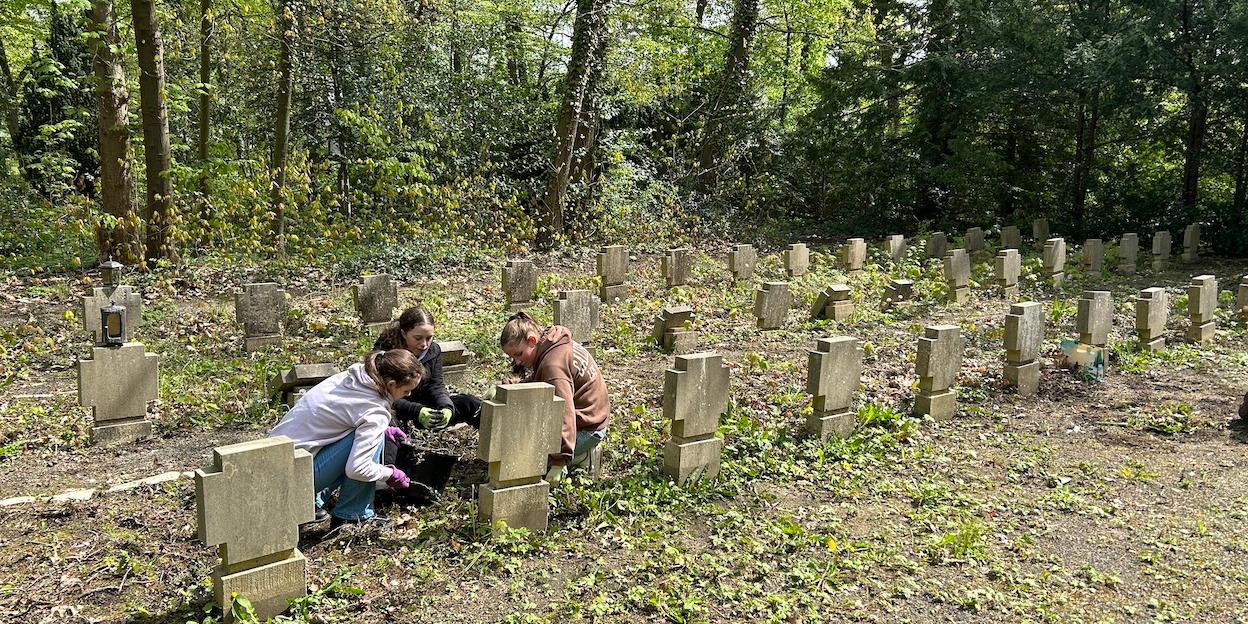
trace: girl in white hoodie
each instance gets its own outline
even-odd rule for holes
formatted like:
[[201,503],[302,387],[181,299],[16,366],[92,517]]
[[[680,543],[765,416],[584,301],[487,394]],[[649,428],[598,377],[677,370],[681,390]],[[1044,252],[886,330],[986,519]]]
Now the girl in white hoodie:
[[307,393],[271,431],[271,436],[285,436],[294,441],[295,447],[313,453],[314,487],[318,517],[323,517],[323,497],[339,489],[338,501],[332,511],[334,527],[345,522],[362,522],[374,517],[373,500],[377,482],[384,482],[392,489],[407,488],[409,478],[395,466],[380,464],[385,440],[405,437],[399,428],[389,426],[392,402],[407,395],[421,382],[425,370],[415,357],[405,349],[369,352],[362,361],[323,381]]

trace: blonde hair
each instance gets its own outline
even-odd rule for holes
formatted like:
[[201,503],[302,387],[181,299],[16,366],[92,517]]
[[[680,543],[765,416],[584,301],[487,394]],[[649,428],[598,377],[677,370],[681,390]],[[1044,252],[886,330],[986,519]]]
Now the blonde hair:
[[541,336],[543,329],[530,315],[523,311],[519,311],[512,315],[505,324],[500,334],[499,342],[501,347],[507,347],[524,341],[531,335]]
[[374,382],[383,398],[388,398],[385,381],[393,381],[400,386],[408,384],[414,380],[418,382],[425,377],[425,369],[414,355],[405,349],[397,348],[395,349],[374,351],[364,356],[363,362],[365,371]]

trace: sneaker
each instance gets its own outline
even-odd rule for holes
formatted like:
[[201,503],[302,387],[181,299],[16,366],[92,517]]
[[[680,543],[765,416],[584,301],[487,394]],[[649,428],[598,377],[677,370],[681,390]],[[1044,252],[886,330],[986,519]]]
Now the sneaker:
[[368,528],[385,528],[391,524],[391,519],[377,515],[364,519],[346,519],[335,516],[331,518],[330,531],[335,530],[345,525],[350,525]]

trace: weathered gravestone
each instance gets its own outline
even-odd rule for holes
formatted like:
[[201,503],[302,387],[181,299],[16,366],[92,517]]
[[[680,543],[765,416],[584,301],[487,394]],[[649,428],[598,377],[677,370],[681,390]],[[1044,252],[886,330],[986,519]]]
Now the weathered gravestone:
[[840,322],[847,320],[854,310],[854,305],[851,299],[852,290],[849,286],[842,284],[834,284],[818,294],[810,314],[812,319],[828,319]]
[[1137,233],[1126,233],[1122,235],[1119,244],[1119,271],[1125,275],[1132,275],[1136,273],[1137,262],[1139,246],[1139,238]]
[[883,246],[885,252],[894,263],[899,263],[903,261],[908,247],[904,235],[897,234],[886,236]]
[[306,559],[298,549],[299,524],[314,521],[314,504],[312,456],[307,451],[295,449],[291,439],[279,436],[214,448],[212,467],[195,471],[198,537],[209,546],[218,546],[220,562],[213,572],[214,601],[228,617],[236,596],[247,597],[261,622],[286,611],[290,601],[306,596]]
[[691,276],[693,259],[691,250],[685,248],[672,248],[661,258],[661,270],[666,281],[667,289],[687,284]]
[[1058,237],[1049,239],[1045,242],[1042,257],[1042,266],[1049,282],[1054,286],[1060,286],[1064,281],[1065,275],[1064,270],[1066,258],[1066,244],[1063,238]]
[[1081,265],[1085,271],[1093,275],[1098,276],[1101,274],[1104,260],[1104,247],[1102,239],[1086,239],[1081,257]]
[[1183,238],[1184,251],[1182,257],[1184,263],[1193,263],[1198,260],[1201,234],[1201,226],[1198,224],[1190,224],[1185,228]]
[[441,351],[441,359],[443,366],[443,379],[446,384],[461,385],[466,382],[468,365],[475,354],[468,349],[462,341],[437,341]]
[[1163,271],[1168,268],[1172,245],[1171,233],[1167,231],[1159,231],[1154,234],[1152,241],[1152,267],[1154,271]]
[[1103,347],[1107,345],[1109,331],[1112,324],[1112,293],[1108,291],[1085,290],[1078,301],[1076,327],[1080,342],[1095,347]]
[[759,329],[768,330],[781,328],[786,320],[789,309],[792,307],[793,300],[787,282],[765,282],[756,293],[756,297],[754,311]]
[[244,284],[242,292],[235,293],[235,312],[237,321],[244,326],[244,350],[250,352],[272,344],[280,344],[284,318],[288,310],[286,293],[276,282]]
[[652,334],[653,340],[663,351],[679,355],[690,353],[696,348],[699,332],[688,328],[694,319],[692,308],[685,306],[669,306],[662,309],[656,321]]
[[570,290],[558,292],[558,300],[553,302],[553,320],[555,325],[562,325],[571,331],[573,340],[583,344],[592,342],[594,333],[600,324],[600,301],[590,290]]
[[947,301],[963,304],[969,300],[970,263],[969,256],[966,249],[953,249],[944,257],[943,264]]
[[629,257],[627,248],[621,245],[603,246],[596,257],[596,267],[600,282],[599,298],[603,302],[609,302],[623,298],[627,290],[625,283],[629,268]]
[[1248,274],[1241,277],[1238,287],[1235,300],[1236,310],[1236,314],[1242,317],[1248,314]]
[[1050,237],[1050,230],[1047,218],[1039,218],[1032,221],[1032,239],[1039,245],[1044,244]]
[[1010,225],[1002,228],[1000,237],[1001,239],[1001,248],[1006,249],[1022,249],[1022,243],[1021,232],[1017,226]]
[[1018,282],[1021,268],[1021,258],[1017,249],[1000,249],[994,259],[994,268],[996,285],[1002,290],[1002,296],[1008,299],[1016,298],[1019,294]]
[[700,479],[714,480],[719,472],[723,440],[716,435],[720,417],[727,409],[729,394],[729,372],[718,353],[698,353],[676,357],[674,368],[667,369],[664,376],[663,417],[671,423],[671,439],[664,448],[663,461],[663,472],[679,483]]
[[137,289],[128,285],[120,285],[115,287],[96,287],[92,289],[92,294],[81,297],[83,329],[93,334],[94,343],[98,345],[103,344],[101,309],[113,304],[123,307],[126,311],[126,320],[122,338],[125,343],[133,341],[134,332],[142,323],[142,298]]
[[867,249],[865,240],[861,238],[850,238],[842,248],[841,253],[842,266],[847,273],[853,274],[860,273],[863,269],[865,264]]
[[973,252],[985,250],[985,237],[982,228],[978,227],[972,227],[967,230],[964,237],[964,247],[967,252]]
[[363,276],[360,284],[352,285],[352,294],[355,306],[365,324],[373,331],[379,331],[385,327],[391,319],[394,310],[398,304],[398,283],[388,274]]
[[914,288],[914,284],[912,280],[904,279],[891,279],[885,288],[883,306],[888,307],[895,306],[901,302],[910,301],[915,298]]
[[1141,290],[1135,302],[1136,318],[1136,326],[1140,350],[1150,352],[1164,351],[1166,326],[1169,316],[1169,301],[1167,292],[1164,288],[1154,287]]
[[280,394],[280,400],[289,407],[293,407],[309,390],[326,379],[341,372],[337,365],[332,363],[315,363],[313,364],[298,364],[277,374],[269,380],[267,389],[270,397]]
[[853,408],[853,396],[859,385],[862,369],[863,351],[860,340],[847,336],[818,339],[813,350],[808,351],[808,373],[806,390],[812,397],[812,412],[807,420],[806,430],[821,439],[831,436],[846,437],[852,433],[856,420],[856,413]]
[[748,280],[753,276],[757,263],[757,253],[753,246],[748,244],[737,244],[729,254],[729,269],[732,275],[735,280]]
[[918,416],[929,415],[938,420],[951,419],[956,410],[956,391],[953,387],[961,366],[965,342],[957,325],[932,325],[925,328],[924,336],[919,338],[916,359],[916,370],[919,377],[919,391],[915,399],[914,412]]
[[532,261],[526,260],[510,260],[501,268],[501,285],[509,310],[519,310],[533,305],[533,295],[537,285],[537,271]]
[[1007,383],[1016,389],[1020,396],[1034,395],[1038,390],[1040,375],[1039,351],[1044,335],[1044,320],[1041,303],[1035,302],[1024,302],[1012,305],[1006,318],[1005,335],[1006,362],[1003,375]]
[[926,246],[926,257],[943,259],[947,252],[948,241],[945,233],[941,232],[934,232],[929,236]]
[[148,401],[159,398],[159,355],[146,353],[144,345],[136,341],[113,347],[93,347],[91,359],[78,361],[78,386],[80,406],[93,408],[92,443],[106,445],[128,443],[151,436],[152,422],[146,418]]
[[564,406],[564,400],[556,396],[552,385],[540,382],[498,385],[494,399],[483,401],[478,456],[488,463],[488,482],[479,488],[478,516],[489,519],[492,525],[500,521],[512,528],[527,528],[533,531],[543,531],[547,528],[549,511],[549,483],[544,480],[549,456],[560,453]]
[[786,273],[790,278],[798,277],[803,275],[809,270],[809,251],[806,245],[802,243],[796,243],[790,245],[788,249],[783,252],[783,262]]
[[1218,287],[1216,278],[1212,275],[1201,275],[1193,278],[1187,290],[1189,318],[1191,323],[1187,335],[1189,342],[1204,343],[1211,341],[1214,337],[1216,328],[1215,315],[1217,304],[1217,295]]

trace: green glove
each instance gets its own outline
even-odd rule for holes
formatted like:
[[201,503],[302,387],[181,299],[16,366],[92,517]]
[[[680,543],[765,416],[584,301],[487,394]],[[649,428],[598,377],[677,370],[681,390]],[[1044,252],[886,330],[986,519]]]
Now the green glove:
[[422,428],[427,429],[438,430],[446,427],[449,422],[451,410],[438,410],[428,407],[422,407],[419,413],[418,421]]

